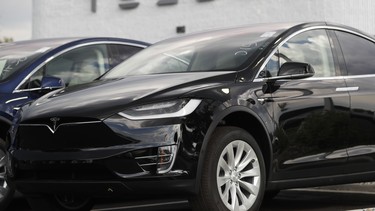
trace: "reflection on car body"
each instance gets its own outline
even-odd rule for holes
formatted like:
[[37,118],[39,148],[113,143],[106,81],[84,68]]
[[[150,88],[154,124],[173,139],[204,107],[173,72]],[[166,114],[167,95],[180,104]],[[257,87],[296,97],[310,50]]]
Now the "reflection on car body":
[[375,145],[373,110],[375,103],[373,86],[375,78],[375,60],[367,58],[375,55],[375,39],[353,28],[332,24],[318,22],[295,24],[261,24],[194,34],[162,41],[139,53],[110,71],[97,81],[52,92],[25,106],[18,113],[7,139],[11,144],[9,149],[8,176],[11,182],[28,197],[32,207],[38,209],[43,205],[65,210],[84,210],[92,207],[92,198],[153,194],[179,194],[188,196],[193,210],[258,210],[265,194],[288,188],[371,181],[375,178],[375,155],[372,149]]

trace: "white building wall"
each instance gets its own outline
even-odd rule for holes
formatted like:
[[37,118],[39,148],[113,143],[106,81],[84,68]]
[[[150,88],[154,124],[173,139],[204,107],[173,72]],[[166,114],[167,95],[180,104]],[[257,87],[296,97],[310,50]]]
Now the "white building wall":
[[33,0],[33,20],[32,35],[33,39],[51,37],[76,36],[112,36],[129,38],[152,42],[178,35],[176,31],[176,26],[186,26],[186,33],[210,29],[265,22],[325,21],[345,24],[365,31],[371,34],[375,34],[375,0],[369,0],[216,0],[205,2],[199,2],[195,0],[179,0],[178,4],[169,6],[157,6],[157,0],[136,0],[141,3],[136,9],[124,10],[118,6],[125,0],[97,0],[97,12],[91,12],[91,0],[65,0],[61,1],[51,0]]

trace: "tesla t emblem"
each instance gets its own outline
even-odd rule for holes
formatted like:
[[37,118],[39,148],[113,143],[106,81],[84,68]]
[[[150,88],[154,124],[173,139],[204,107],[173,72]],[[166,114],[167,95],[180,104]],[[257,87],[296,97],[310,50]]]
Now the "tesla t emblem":
[[55,117],[51,118],[50,117],[50,121],[52,121],[53,125],[53,129],[51,129],[52,133],[56,133],[55,132],[58,126],[57,123],[60,119],[61,118]]

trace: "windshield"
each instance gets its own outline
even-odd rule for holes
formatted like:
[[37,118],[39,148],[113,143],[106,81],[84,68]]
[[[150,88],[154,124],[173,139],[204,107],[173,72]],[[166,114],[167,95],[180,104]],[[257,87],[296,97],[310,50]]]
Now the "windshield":
[[24,67],[27,62],[30,58],[30,55],[24,54],[14,54],[12,55],[0,57],[0,81],[2,81],[6,79],[11,76],[11,75]]
[[103,77],[104,79],[109,78],[119,78],[131,75],[137,75],[156,74],[181,72],[204,71],[237,70],[239,67],[247,62],[251,56],[263,49],[267,45],[270,38],[278,34],[273,31],[263,31],[266,29],[252,28],[239,28],[237,29],[216,31],[208,33],[198,34],[171,39],[163,42],[158,43],[140,52],[115,68]]
[[7,79],[17,72],[22,70],[33,61],[52,49],[58,45],[67,41],[62,39],[58,40],[54,40],[50,40],[30,41],[25,41],[10,43],[0,44],[0,82]]

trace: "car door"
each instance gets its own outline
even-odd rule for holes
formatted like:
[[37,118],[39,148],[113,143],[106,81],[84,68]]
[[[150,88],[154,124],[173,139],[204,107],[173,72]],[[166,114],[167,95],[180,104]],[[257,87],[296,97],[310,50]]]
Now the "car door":
[[277,76],[277,72],[285,62],[301,62],[310,64],[316,72],[312,78],[289,80],[279,80],[275,82],[271,97],[266,101],[273,106],[273,116],[276,126],[274,146],[274,157],[273,180],[280,180],[333,175],[346,172],[345,166],[347,159],[347,138],[345,129],[349,120],[349,94],[345,91],[346,85],[341,75],[336,56],[332,50],[332,41],[325,29],[315,29],[298,33],[286,40],[277,50],[266,65],[266,69],[271,76]]
[[358,35],[353,32],[335,31],[340,44],[347,71],[347,75],[345,78],[346,83],[347,83],[351,101],[350,114],[349,140],[348,151],[350,168],[352,172],[356,172],[375,171],[375,40],[372,38]]

